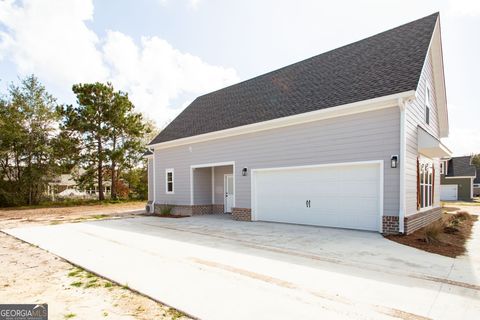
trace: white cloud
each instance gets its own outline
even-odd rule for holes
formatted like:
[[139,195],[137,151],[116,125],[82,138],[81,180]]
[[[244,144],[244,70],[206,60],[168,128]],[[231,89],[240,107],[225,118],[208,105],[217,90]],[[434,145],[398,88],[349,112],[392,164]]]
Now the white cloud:
[[450,0],[449,3],[449,10],[452,14],[456,15],[471,16],[475,16],[480,15],[480,1],[478,0]]
[[93,18],[93,5],[91,0],[66,1],[62,0],[25,0],[18,6],[12,1],[0,2],[0,24],[6,27],[7,31],[0,34],[0,48],[4,59],[9,59],[15,64],[20,74],[34,73],[42,79],[64,88],[69,91],[72,84],[80,82],[111,81],[115,88],[128,92],[132,101],[139,109],[161,125],[175,117],[186,105],[171,106],[172,101],[184,95],[198,95],[238,81],[237,75],[234,69],[210,65],[193,55],[181,52],[174,48],[166,41],[157,37],[143,37],[139,46],[131,37],[116,31],[108,31],[105,39],[100,39],[85,23]]
[[110,67],[112,83],[116,86],[122,88],[130,93],[133,101],[139,106],[142,111],[147,112],[155,119],[163,116],[164,119],[173,119],[181,109],[162,108],[168,106],[169,102],[177,98],[182,94],[187,93],[198,95],[218,88],[237,80],[236,72],[232,69],[228,69],[207,64],[199,58],[187,53],[183,53],[175,49],[166,41],[157,37],[142,37],[140,48],[134,43],[133,39],[120,32],[109,31],[104,45],[102,49],[105,60]]
[[16,65],[20,74],[31,73],[42,75],[55,82],[65,82],[69,84],[80,81],[104,80],[108,74],[108,70],[103,65],[101,53],[95,48],[99,40],[96,34],[86,27],[85,22],[92,19],[93,13],[93,6],[91,1],[76,0],[72,1],[56,0],[45,0],[41,1],[24,1],[20,6],[11,1],[0,2],[0,23],[6,27],[7,31],[1,38],[1,42],[4,47],[4,54],[10,58]]

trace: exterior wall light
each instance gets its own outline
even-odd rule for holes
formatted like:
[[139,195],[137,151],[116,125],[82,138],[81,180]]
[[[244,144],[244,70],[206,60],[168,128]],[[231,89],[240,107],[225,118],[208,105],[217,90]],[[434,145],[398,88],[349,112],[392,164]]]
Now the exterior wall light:
[[248,169],[245,167],[242,169],[242,176],[247,176]]
[[398,164],[398,155],[395,155],[391,156],[391,168],[397,168]]

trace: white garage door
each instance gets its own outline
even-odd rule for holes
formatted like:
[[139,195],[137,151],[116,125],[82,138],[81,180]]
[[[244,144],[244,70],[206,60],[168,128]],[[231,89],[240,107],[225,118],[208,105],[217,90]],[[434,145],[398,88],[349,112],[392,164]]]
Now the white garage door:
[[380,172],[378,163],[369,163],[367,164],[339,165],[286,169],[254,170],[253,216],[254,220],[281,222],[369,230],[379,230],[380,204]]
[[454,201],[458,199],[458,185],[441,185],[440,187],[441,193],[440,191],[440,196],[441,200],[452,201]]

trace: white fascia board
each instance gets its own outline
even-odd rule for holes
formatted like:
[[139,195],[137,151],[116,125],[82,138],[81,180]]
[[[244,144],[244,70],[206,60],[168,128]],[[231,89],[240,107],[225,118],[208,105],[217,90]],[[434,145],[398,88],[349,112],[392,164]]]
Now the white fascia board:
[[400,93],[347,104],[318,110],[291,116],[265,121],[228,129],[193,136],[174,140],[155,144],[148,145],[148,147],[156,150],[212,140],[233,136],[268,130],[283,127],[343,116],[394,107],[398,107],[398,99],[403,98],[411,98],[415,96],[415,90]]

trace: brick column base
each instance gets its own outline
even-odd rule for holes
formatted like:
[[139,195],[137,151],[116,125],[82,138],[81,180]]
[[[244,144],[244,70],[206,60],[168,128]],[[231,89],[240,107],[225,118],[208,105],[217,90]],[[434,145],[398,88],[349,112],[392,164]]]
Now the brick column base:
[[383,234],[394,234],[399,233],[399,217],[397,216],[383,216]]
[[249,208],[232,208],[232,218],[233,220],[244,221],[251,221],[251,209]]

